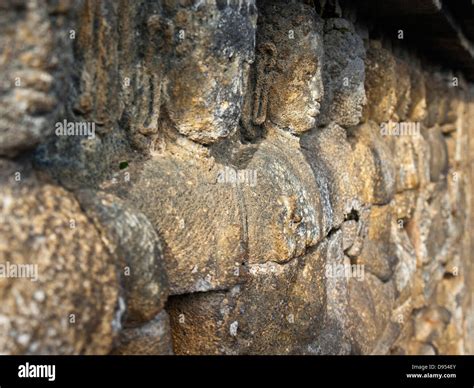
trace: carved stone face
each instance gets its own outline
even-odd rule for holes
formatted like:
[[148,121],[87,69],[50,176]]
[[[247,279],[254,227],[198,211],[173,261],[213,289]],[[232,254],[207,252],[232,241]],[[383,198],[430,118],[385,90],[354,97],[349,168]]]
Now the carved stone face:
[[178,132],[199,143],[208,144],[226,136],[236,128],[241,114],[242,96],[244,92],[244,81],[247,76],[248,67],[247,63],[253,60],[255,40],[256,12],[254,1],[248,1],[238,5],[228,5],[221,2],[196,2],[191,6],[184,7],[176,5],[164,7],[164,20],[157,21],[157,28],[163,35],[165,53],[169,58],[165,72],[164,98],[166,111]]
[[426,93],[427,115],[424,122],[427,127],[431,127],[437,124],[444,124],[446,120],[448,111],[448,101],[449,95],[452,90],[449,86],[449,82],[446,74],[437,71],[432,73],[427,73],[426,80]]
[[388,122],[394,115],[397,103],[397,78],[395,57],[387,50],[383,48],[381,42],[377,41],[370,41],[370,45],[367,51],[367,57],[365,63],[366,78],[365,87],[367,95],[367,104],[364,110],[364,118],[378,123]]
[[409,120],[414,121],[423,121],[427,114],[426,90],[424,73],[414,66],[410,66],[411,99],[410,105],[408,109],[408,116]]
[[397,58],[396,61],[397,86],[396,90],[397,100],[396,108],[395,108],[393,120],[398,121],[405,121],[407,118],[408,112],[411,102],[411,88],[409,68],[407,63]]
[[325,23],[324,35],[325,57],[323,78],[325,92],[321,116],[319,121],[323,126],[332,121],[344,127],[350,127],[358,124],[362,116],[362,109],[366,102],[366,98],[364,85],[365,77],[364,61],[365,57],[365,49],[361,37],[355,33],[354,26],[347,20],[340,18],[328,19]]
[[286,4],[282,2],[276,1],[266,3],[259,15],[259,40],[257,44],[257,71],[256,100],[254,110],[254,120],[258,125],[267,120],[294,134],[300,134],[309,130],[315,125],[315,119],[319,113],[323,90],[321,71],[323,54],[322,33],[322,22],[312,7],[301,4]]

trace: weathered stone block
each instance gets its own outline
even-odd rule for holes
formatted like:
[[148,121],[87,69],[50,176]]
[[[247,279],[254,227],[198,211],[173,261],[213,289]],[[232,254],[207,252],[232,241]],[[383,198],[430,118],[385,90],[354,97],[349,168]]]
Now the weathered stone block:
[[257,181],[255,186],[247,185],[240,186],[246,211],[248,238],[248,255],[250,263],[261,263],[267,261],[285,262],[295,257],[302,256],[309,247],[313,246],[323,238],[332,226],[332,209],[329,198],[328,181],[324,175],[323,170],[312,169],[299,148],[298,139],[288,134],[281,133],[273,136],[258,144],[250,160],[245,164],[245,168],[256,173]]
[[78,198],[86,214],[93,221],[95,226],[101,233],[116,261],[116,266],[120,274],[125,291],[125,300],[127,307],[126,318],[127,324],[133,322],[137,323],[152,320],[163,307],[168,296],[168,280],[164,265],[162,245],[152,225],[144,215],[115,196],[101,192],[93,192],[89,190],[83,190],[78,193]]
[[[0,353],[9,354],[105,354],[110,351],[114,337],[120,326],[119,285],[113,259],[99,232],[83,212],[72,194],[53,184],[40,179],[26,166],[2,160],[1,164],[0,247],[0,264],[3,268],[0,283]],[[31,269],[28,273],[17,271],[21,269]]]
[[237,187],[237,181],[226,176],[226,166],[217,163],[210,158],[180,153],[168,154],[157,155],[135,169],[133,182],[128,185],[111,189],[144,214],[155,228],[164,246],[165,267],[168,274],[170,293],[175,294],[228,288],[241,280],[241,267],[245,260],[243,210]]
[[398,226],[405,227],[407,222],[412,218],[415,210],[417,201],[418,193],[416,190],[408,190],[400,193],[396,194],[391,204],[393,210],[392,212]]
[[360,197],[363,203],[378,205],[383,205],[388,203],[393,198],[395,191],[396,178],[393,158],[390,150],[383,140],[380,134],[380,128],[373,121],[358,127],[353,130],[349,139],[353,148],[353,153],[356,175],[361,182],[361,188]]
[[[360,188],[359,178],[356,174],[354,156],[353,151],[347,137],[346,130],[336,124],[332,124],[324,128],[319,128],[303,136],[300,141],[302,151],[305,155],[314,172],[315,176],[324,176],[327,183],[329,194],[329,200],[332,211],[332,227],[338,227],[352,210],[360,211],[360,205],[358,195]],[[321,192],[324,193],[322,184],[320,182],[319,187]]]
[[178,132],[199,143],[208,144],[227,136],[235,130],[239,121],[249,64],[254,59],[255,35],[257,15],[256,3],[252,0],[238,3],[217,1],[203,2],[194,2],[188,6],[170,2],[164,3],[163,17],[155,16],[148,22],[156,26],[156,30],[162,38],[162,47],[166,62],[165,68],[166,78],[163,91],[164,109]]
[[348,353],[350,349],[350,342],[346,335],[347,278],[337,272],[336,265],[343,265],[345,261],[342,249],[342,233],[336,232],[332,237],[324,241],[304,257],[293,260],[285,264],[270,262],[262,264],[250,264],[248,282],[227,292],[216,292],[201,294],[185,295],[171,298],[168,305],[171,319],[176,354],[295,354]]
[[425,131],[423,134],[430,147],[430,178],[432,182],[436,182],[440,179],[442,175],[445,176],[448,170],[448,155],[447,150],[446,143],[442,134],[439,127],[436,126]]
[[426,94],[425,75],[419,68],[419,67],[413,64],[414,65],[409,66],[410,86],[410,104],[408,110],[407,117],[409,121],[416,122],[422,122],[425,118],[427,114],[426,104],[427,106],[426,98]]
[[368,222],[368,232],[361,253],[355,259],[356,263],[364,266],[366,270],[379,278],[383,281],[390,279],[393,274],[394,268],[397,264],[396,247],[392,238],[392,232],[391,234],[393,219],[392,212],[390,206],[372,206]]
[[365,48],[361,37],[356,33],[353,25],[350,21],[340,18],[334,18],[325,20],[324,31],[324,45],[325,51],[323,76],[324,84],[324,97],[321,107],[321,114],[318,118],[318,123],[325,125],[333,122],[344,127],[350,127],[359,124],[362,114],[362,109],[366,102],[365,89],[364,90],[365,72],[364,62],[365,56]]
[[386,328],[391,316],[394,300],[394,287],[391,281],[384,283],[370,273],[366,273],[363,283],[354,279],[350,279],[349,284],[349,309],[350,313],[349,318],[352,341],[352,354],[371,354],[376,347],[377,341]]
[[120,332],[119,338],[113,350],[112,354],[125,355],[173,355],[173,350],[172,341],[168,314],[163,310],[151,321],[139,327],[132,327],[124,329]]
[[392,223],[392,241],[395,247],[396,265],[394,269],[393,276],[396,292],[397,301],[403,302],[407,300],[411,295],[412,290],[416,273],[417,260],[414,247],[405,229],[399,226],[399,224]]
[[[393,55],[387,49],[383,48],[380,41],[371,40],[367,49],[365,64],[365,71],[366,75],[365,82],[365,89],[367,100],[363,115],[365,120],[372,120],[379,124],[390,120],[393,116],[396,108],[397,100],[397,82],[396,61]],[[385,65],[381,66],[382,62]]]
[[446,121],[448,106],[448,98],[449,92],[453,89],[448,88],[448,81],[445,75],[435,71],[434,73],[426,75],[426,91],[427,111],[427,115],[425,119],[425,124],[427,127],[431,127],[442,124]]
[[397,82],[396,85],[396,96],[397,100],[395,108],[393,117],[392,119],[399,122],[403,122],[407,119],[409,111],[411,105],[411,80],[409,66],[406,62],[396,57],[395,62],[395,69]]
[[[305,132],[314,127],[323,95],[323,86],[321,73],[324,53],[322,36],[323,22],[312,7],[302,3],[289,2],[282,0],[274,0],[263,3],[259,10],[257,42],[257,51],[256,68],[251,81],[254,93],[247,96],[252,100],[247,105],[247,114],[251,115],[252,119],[244,118],[243,122],[249,125],[267,125],[271,123],[281,129],[297,135]],[[253,132],[253,128],[247,128],[247,132]]]
[[55,117],[63,111],[65,97],[70,86],[65,82],[70,71],[72,44],[66,33],[72,25],[70,17],[74,6],[70,3],[63,8],[57,8],[45,1],[8,1],[2,3],[0,19],[0,50],[4,58],[0,63],[0,71],[2,78],[0,85],[0,155],[12,157],[21,151],[33,148],[53,132]]
[[412,190],[418,188],[420,183],[419,178],[419,172],[418,159],[415,150],[413,137],[421,136],[421,132],[420,134],[408,135],[402,135],[398,136],[393,139],[393,149],[394,163],[396,171],[396,189],[398,193],[407,190]]

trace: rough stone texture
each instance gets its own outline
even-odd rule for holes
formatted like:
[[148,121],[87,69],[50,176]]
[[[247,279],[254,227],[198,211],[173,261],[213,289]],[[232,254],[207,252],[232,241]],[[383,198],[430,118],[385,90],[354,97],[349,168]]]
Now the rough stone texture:
[[121,331],[117,343],[111,354],[124,355],[169,355],[173,354],[173,347],[170,333],[169,318],[165,311],[161,311],[156,317],[149,322],[141,326],[126,328]]
[[378,125],[371,121],[363,124],[353,130],[349,139],[353,148],[356,172],[356,176],[363,176],[364,180],[360,184],[360,191],[359,195],[364,204],[383,205],[388,204],[395,194],[396,182],[395,168],[392,154],[380,133],[380,129]]
[[392,222],[393,218],[392,211],[389,207],[382,206],[380,207],[372,207],[369,215],[366,239],[365,239],[361,253],[354,259],[354,263],[363,265],[366,271],[371,273],[376,276],[384,282],[390,279],[393,275],[394,266],[397,264],[397,258],[395,253],[396,247],[392,237]]
[[348,304],[350,312],[349,318],[351,335],[353,339],[352,348],[352,354],[368,354],[372,353],[377,343],[378,339],[382,337],[383,332],[388,324],[393,307],[394,291],[392,282],[388,282],[384,283],[374,276],[366,273],[364,281],[350,279],[349,284],[349,297]]
[[350,127],[358,124],[362,116],[362,109],[366,101],[364,85],[365,77],[365,70],[364,61],[366,53],[362,38],[356,33],[353,25],[349,20],[339,18],[325,20],[324,31],[324,46],[325,50],[323,78],[324,82],[324,92],[325,96],[321,110],[321,114],[318,118],[318,123],[326,125],[331,122],[346,127]]
[[[324,208],[331,211],[330,227],[339,227],[346,217],[353,211],[359,211],[361,206],[358,194],[361,189],[356,173],[356,154],[353,152],[345,130],[336,124],[333,124],[320,130],[315,130],[302,138],[300,143],[303,152],[312,169],[318,183]],[[334,153],[341,156],[338,158],[333,158]]]
[[[271,1],[4,0],[0,5],[0,276],[6,262],[39,264],[38,282],[9,276],[0,277],[0,354],[474,354],[472,229],[474,87],[456,65],[469,70],[469,42],[451,32],[457,20],[450,20],[438,46],[433,38],[415,49],[394,38],[373,18],[363,2],[271,0]],[[390,25],[387,12],[394,12],[393,20],[405,22],[396,5],[378,10],[383,21]],[[464,46],[443,62],[437,56],[447,45]],[[58,125],[92,128],[90,133],[57,132]],[[433,10],[446,27],[446,16],[441,8]],[[422,25],[430,25],[426,12],[416,17]],[[406,5],[408,13],[416,11],[418,0]]]
[[[255,125],[274,126],[294,134],[300,134],[306,132],[312,128],[320,111],[320,104],[323,96],[322,69],[324,54],[322,37],[323,21],[310,6],[296,2],[290,2],[282,0],[264,2],[259,10],[259,16],[257,29],[256,64],[251,81],[253,92],[248,103],[248,113],[252,119],[246,119],[247,126]],[[272,128],[266,131],[271,132]]]
[[165,2],[163,16],[156,15],[147,22],[163,35],[163,55],[166,59],[165,72],[165,83],[162,91],[164,98],[164,110],[179,132],[197,142],[207,144],[227,136],[237,129],[249,65],[253,61],[254,53],[257,12],[254,0],[242,2],[217,1],[191,2],[191,6],[176,2]]
[[[324,176],[318,177],[309,166],[299,146],[298,140],[291,135],[283,133],[268,137],[268,141],[260,143],[255,149],[251,159],[246,165],[246,169],[257,172],[257,186],[243,185],[241,190],[246,213],[248,244],[248,258],[250,263],[255,263],[268,261],[285,262],[295,257],[304,255],[306,249],[316,244],[330,230],[332,219],[332,210],[328,201],[327,190],[324,186],[316,186],[319,181],[327,184]],[[268,195],[276,198],[274,202],[268,203]],[[287,150],[293,151],[288,155]]]
[[370,40],[369,47],[367,50],[365,65],[366,69],[366,76],[365,87],[367,98],[367,103],[364,110],[364,118],[372,120],[379,124],[388,121],[393,115],[395,111],[397,98],[396,93],[397,84],[396,71],[396,61],[394,56],[387,49],[383,48],[380,41]]
[[89,191],[80,191],[77,196],[88,217],[93,220],[96,227],[102,234],[103,239],[107,241],[109,249],[117,260],[116,265],[121,264],[120,272],[125,291],[125,296],[127,307],[126,322],[144,322],[150,320],[163,308],[168,295],[168,280],[166,271],[164,267],[161,243],[152,225],[144,215],[135,209],[126,206],[122,201],[112,195],[100,192],[96,193]]
[[146,215],[163,240],[164,247],[165,265],[168,275],[171,294],[177,294],[226,288],[237,283],[241,275],[240,268],[244,261],[242,211],[235,183],[220,183],[220,174],[225,174],[225,166],[216,163],[211,157],[192,158],[183,158],[184,154],[179,155],[165,154],[154,157],[145,163],[133,184],[124,195],[129,203],[133,204]]
[[[229,292],[217,292],[170,298],[169,309],[172,321],[175,350],[177,354],[201,354],[205,353],[226,354],[322,354],[330,353],[345,354],[350,353],[350,343],[346,336],[347,282],[345,278],[327,276],[325,269],[340,264],[345,261],[342,249],[342,233],[338,232],[302,258],[295,259],[285,264],[269,262],[262,264],[249,264],[249,280],[243,285],[234,287]],[[188,340],[189,336],[194,339],[190,347]],[[328,304],[331,299],[334,303]]]
[[[0,354],[105,354],[109,352],[120,325],[119,285],[113,259],[98,231],[82,211],[77,201],[72,194],[48,181],[44,181],[27,166],[1,159],[0,256],[0,264],[13,266],[33,265],[37,272],[37,279],[10,273],[11,277],[5,277],[7,270],[3,269],[0,281],[0,295],[2,302],[0,306]],[[17,181],[18,173],[21,179]]]
[[68,35],[68,28],[71,24],[70,15],[74,3],[69,1],[51,2],[41,0],[35,1],[21,0],[23,1],[8,1],[0,3],[0,71],[2,78],[0,85],[0,156],[13,156],[24,150],[30,149],[39,143],[42,139],[53,131],[51,123],[56,116],[64,112],[63,104],[68,87],[60,82],[70,72],[72,65],[69,61],[69,54],[72,48]]

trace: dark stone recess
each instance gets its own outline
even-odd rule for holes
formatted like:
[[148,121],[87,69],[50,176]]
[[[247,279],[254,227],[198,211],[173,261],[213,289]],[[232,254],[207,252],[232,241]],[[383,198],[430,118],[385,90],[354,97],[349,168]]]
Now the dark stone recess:
[[[387,0],[382,2],[374,0],[356,0],[355,3],[359,16],[369,21],[375,29],[382,31],[396,41],[399,29],[404,31],[403,45],[411,46],[435,63],[441,64],[464,73],[467,79],[474,80],[474,6],[470,0],[462,0],[454,2],[435,0],[420,0],[416,1],[398,0]],[[348,7],[350,2],[354,7],[354,2],[343,0],[341,5]]]

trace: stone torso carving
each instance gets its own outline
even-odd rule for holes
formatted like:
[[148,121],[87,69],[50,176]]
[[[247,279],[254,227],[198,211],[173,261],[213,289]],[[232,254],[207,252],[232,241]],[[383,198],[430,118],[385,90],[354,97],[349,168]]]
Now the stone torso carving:
[[[300,148],[299,136],[314,128],[323,94],[321,72],[323,55],[322,42],[322,22],[312,8],[299,4],[286,4],[276,1],[264,5],[258,24],[257,54],[253,84],[254,94],[250,94],[252,109],[250,109],[251,119],[246,121],[247,125],[261,126],[265,137],[254,146],[255,152],[245,168],[257,170],[259,179],[256,188],[243,187],[243,194],[249,217],[249,261],[286,261],[303,254],[307,247],[314,245],[327,233],[330,227],[332,213],[325,188],[324,177],[316,177]],[[260,233],[261,225],[267,225],[268,233]],[[315,181],[320,178],[322,185],[318,188]]]

